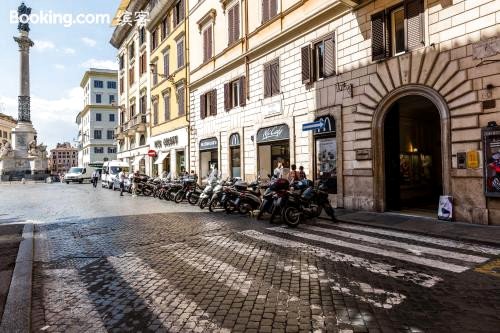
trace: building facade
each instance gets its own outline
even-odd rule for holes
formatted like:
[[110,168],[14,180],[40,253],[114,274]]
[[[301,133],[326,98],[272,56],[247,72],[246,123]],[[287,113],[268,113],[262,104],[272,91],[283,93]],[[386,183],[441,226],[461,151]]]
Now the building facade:
[[[129,24],[118,25],[114,32],[110,42],[118,51],[118,58],[119,66],[118,77],[119,97],[118,101],[119,109],[118,122],[115,133],[118,145],[117,158],[121,161],[128,162],[132,170],[137,170],[144,174],[152,175],[152,157],[148,156],[151,129],[150,125],[151,111],[151,87],[149,67],[151,59],[149,33],[135,20]],[[152,7],[159,1],[131,0],[133,1],[122,1],[120,8],[131,13],[135,18],[135,13],[145,11],[150,12]],[[120,9],[116,17],[122,17]]]
[[150,45],[151,59],[150,64],[151,86],[151,136],[149,140],[149,149],[156,155],[152,159],[152,174],[157,175],[168,173],[179,175],[187,171],[187,160],[189,143],[189,126],[188,84],[189,73],[188,54],[187,7],[184,0],[177,1],[159,1],[151,10],[150,20],[147,26],[150,38]]
[[78,149],[72,146],[68,141],[64,143],[58,143],[55,148],[50,151],[49,161],[48,161],[50,173],[54,175],[63,174],[67,173],[71,167],[75,167],[79,165],[78,154]]
[[84,106],[82,111],[77,115],[76,122],[79,128],[78,139],[78,158],[79,166],[87,166],[93,163],[102,163],[109,160],[115,160],[117,155],[114,132],[118,122],[118,113],[117,100],[118,96],[117,83],[117,72],[112,70],[98,69],[91,69],[86,71],[80,85],[84,92]]
[[13,117],[0,113],[0,142],[5,139],[9,142],[11,142],[11,135],[12,129],[16,128],[17,122]]
[[[382,0],[372,1],[331,0],[324,1],[262,0],[259,6],[252,6],[246,1],[214,1],[189,1],[190,45],[202,46],[201,52],[190,52],[190,164],[203,178],[214,164],[226,176],[241,176],[248,180],[270,174],[279,161],[286,169],[292,164],[303,165],[309,177],[327,182],[335,206],[353,209],[418,213],[436,212],[442,195],[453,196],[453,207],[447,207],[457,220],[481,224],[500,224],[500,200],[494,184],[500,177],[490,165],[500,164],[500,134],[493,125],[500,123],[499,94],[499,31],[500,9],[495,1]],[[484,138],[489,134],[493,144]]]

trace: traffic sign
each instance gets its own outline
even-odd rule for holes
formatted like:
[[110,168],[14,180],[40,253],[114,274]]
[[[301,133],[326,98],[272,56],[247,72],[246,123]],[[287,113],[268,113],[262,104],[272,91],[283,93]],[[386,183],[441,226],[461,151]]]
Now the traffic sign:
[[305,131],[310,131],[312,130],[323,129],[325,125],[323,118],[321,120],[309,123],[307,123],[303,124],[302,130]]

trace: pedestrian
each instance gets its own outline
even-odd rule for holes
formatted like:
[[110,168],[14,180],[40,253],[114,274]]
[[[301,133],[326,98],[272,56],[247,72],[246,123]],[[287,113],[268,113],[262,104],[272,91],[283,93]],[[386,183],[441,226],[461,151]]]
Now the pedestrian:
[[297,170],[295,169],[297,168],[295,164],[292,164],[291,167],[291,171],[289,172],[288,179],[291,182],[295,182],[299,181],[299,174]]
[[135,197],[137,196],[137,190],[139,179],[139,171],[134,171],[136,172],[132,175],[131,180],[132,192],[132,196]]
[[93,187],[96,188],[97,186],[97,185],[99,174],[97,170],[94,170],[91,176],[92,180]]
[[301,166],[299,168],[299,180],[303,180],[307,179],[306,173],[304,172],[304,168],[305,167]]
[[120,196],[123,196],[124,187],[125,177],[126,179],[125,173],[122,168],[118,175],[118,178],[120,186]]
[[277,167],[274,169],[273,174],[273,178],[277,179],[279,178],[283,178],[283,164],[280,160],[280,162],[278,162]]

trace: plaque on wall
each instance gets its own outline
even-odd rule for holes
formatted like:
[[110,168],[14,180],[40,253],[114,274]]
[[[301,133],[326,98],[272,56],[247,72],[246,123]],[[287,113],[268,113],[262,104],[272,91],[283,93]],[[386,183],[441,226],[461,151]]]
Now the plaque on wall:
[[464,152],[457,152],[457,168],[460,169],[466,169],[466,153]]
[[355,156],[356,160],[372,160],[372,149],[368,148],[364,149],[357,149],[355,152]]

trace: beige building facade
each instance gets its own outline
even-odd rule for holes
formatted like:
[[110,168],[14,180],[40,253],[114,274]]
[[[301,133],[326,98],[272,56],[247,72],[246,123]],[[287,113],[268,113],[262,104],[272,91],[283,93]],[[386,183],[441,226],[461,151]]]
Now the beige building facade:
[[304,165],[308,177],[327,182],[336,207],[377,211],[394,211],[436,215],[441,194],[453,197],[453,207],[445,206],[456,220],[482,224],[500,224],[500,199],[494,185],[498,183],[495,165],[500,140],[494,124],[500,124],[499,93],[499,34],[500,12],[496,1],[455,0],[451,1],[411,0],[399,1],[263,1],[261,6],[252,6],[246,1],[189,1],[190,45],[203,45],[203,52],[190,52],[191,165],[203,178],[215,164],[224,176],[239,175],[248,180],[271,173],[277,163]]
[[58,143],[55,148],[50,150],[49,161],[49,169],[51,174],[55,175],[59,175],[67,173],[70,168],[79,166],[78,153],[78,148],[72,146],[68,141],[64,143]]
[[12,129],[16,128],[17,122],[13,117],[0,113],[0,142],[5,139],[9,142],[11,142],[11,135]]

